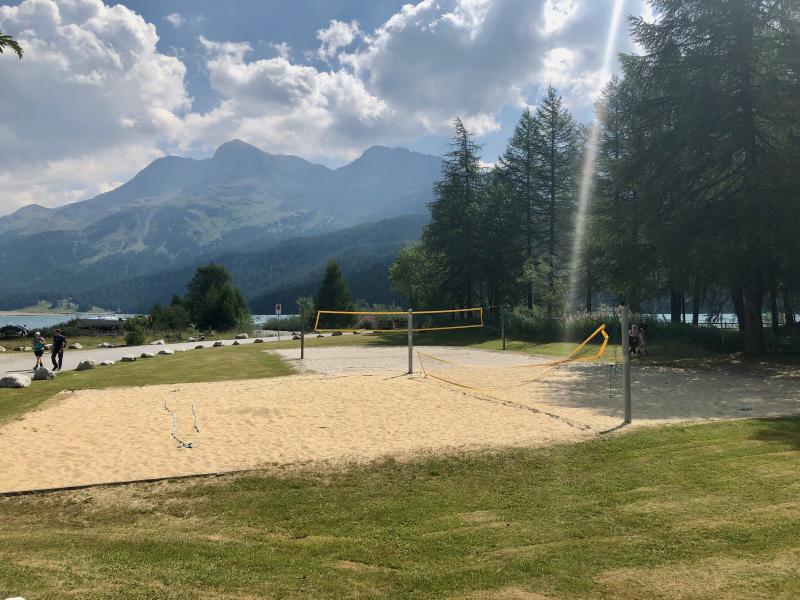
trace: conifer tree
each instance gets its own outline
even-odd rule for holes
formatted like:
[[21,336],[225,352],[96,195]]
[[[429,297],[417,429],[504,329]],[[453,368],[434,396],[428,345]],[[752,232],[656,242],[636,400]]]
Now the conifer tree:
[[424,242],[432,254],[438,254],[443,258],[446,286],[453,294],[453,301],[465,307],[471,307],[477,298],[476,292],[479,288],[478,257],[479,222],[482,179],[480,164],[480,145],[476,144],[459,118],[454,121],[455,132],[450,151],[444,157],[442,163],[441,180],[435,183],[433,190],[435,200],[429,205],[431,212],[431,221],[423,233]]
[[[499,161],[499,165],[508,181],[512,202],[509,208],[517,212],[517,218],[512,221],[518,225],[507,236],[513,244],[516,240],[515,234],[521,224],[525,259],[533,265],[534,259],[535,235],[534,216],[539,200],[539,181],[541,174],[541,158],[538,144],[539,138],[538,123],[527,106],[523,111],[505,151]],[[529,309],[533,307],[534,293],[532,282],[527,285],[527,305]]]
[[701,235],[713,243],[715,255],[726,257],[718,264],[732,290],[733,300],[741,319],[746,354],[755,355],[764,353],[761,309],[769,286],[768,276],[774,270],[776,250],[788,243],[786,216],[793,222],[797,196],[789,184],[798,167],[797,143],[800,82],[797,69],[800,52],[800,6],[781,0],[652,0],[658,19],[649,24],[640,18],[632,20],[633,37],[645,51],[643,55],[623,57],[625,73],[642,87],[640,110],[650,124],[650,140],[644,149],[648,165],[648,187],[660,193],[663,207],[673,220],[673,240],[694,240],[697,221],[706,224]]
[[[541,258],[548,264],[548,297],[553,298],[557,287],[557,277],[564,272],[566,265],[565,257],[572,234],[570,227],[575,204],[576,176],[576,162],[578,151],[578,129],[574,118],[563,105],[563,100],[554,87],[550,86],[536,112],[536,121],[538,133],[538,150],[540,166],[539,195],[542,199],[537,214],[542,233],[542,247]],[[548,311],[552,314],[555,307],[549,302]]]

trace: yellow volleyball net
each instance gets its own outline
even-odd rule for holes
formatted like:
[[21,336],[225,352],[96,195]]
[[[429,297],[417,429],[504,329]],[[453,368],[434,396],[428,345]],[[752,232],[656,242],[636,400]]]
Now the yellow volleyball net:
[[[317,314],[314,330],[321,332],[358,332],[407,333],[409,329],[409,311],[343,311],[319,310]],[[411,321],[411,331],[415,333],[454,330],[477,329],[484,327],[484,317],[483,308],[468,308],[464,309],[455,309],[412,311],[410,315]]]
[[[578,362],[601,361],[610,342],[604,323],[565,357],[553,360],[522,359],[517,355],[479,356],[471,355],[468,362],[464,362],[465,358],[455,360],[417,351],[417,356],[421,364],[424,376],[470,390],[487,392],[521,387],[540,381],[562,366]],[[514,359],[516,364],[500,362]]]

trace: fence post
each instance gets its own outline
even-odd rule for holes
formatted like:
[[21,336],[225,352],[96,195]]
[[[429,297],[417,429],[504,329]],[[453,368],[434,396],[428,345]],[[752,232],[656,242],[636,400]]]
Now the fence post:
[[305,322],[305,309],[301,305],[300,314],[301,322],[300,345],[300,357],[302,361],[304,358],[304,344]]
[[408,373],[409,375],[413,374],[413,312],[411,308],[408,311],[407,323],[408,333]]
[[632,421],[631,373],[631,357],[629,349],[629,341],[628,337],[629,323],[629,310],[627,305],[620,305],[621,321],[621,334],[623,357],[623,384],[624,406],[624,423],[629,425]]
[[502,350],[506,350],[505,322],[505,305],[501,303],[500,317],[501,315],[501,328],[502,346]]

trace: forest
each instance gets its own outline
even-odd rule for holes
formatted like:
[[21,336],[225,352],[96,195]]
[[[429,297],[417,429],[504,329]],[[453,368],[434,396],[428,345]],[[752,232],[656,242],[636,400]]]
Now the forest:
[[[491,169],[481,168],[480,147],[460,120],[456,120],[451,148],[444,158],[440,181],[435,184],[430,221],[419,243],[406,246],[390,269],[391,280],[414,307],[504,305],[543,313],[552,318],[596,311],[598,301],[607,305],[624,303],[641,312],[668,301],[675,324],[690,305],[695,326],[701,313],[736,312],[746,355],[764,354],[764,324],[793,326],[800,289],[800,251],[796,239],[800,215],[800,3],[784,1],[659,0],[655,22],[631,17],[628,26],[641,51],[620,56],[621,74],[610,81],[597,104],[595,122],[581,125],[565,106],[556,88],[549,88],[538,106],[524,110],[505,150]],[[581,191],[589,200],[584,219],[578,219]]]

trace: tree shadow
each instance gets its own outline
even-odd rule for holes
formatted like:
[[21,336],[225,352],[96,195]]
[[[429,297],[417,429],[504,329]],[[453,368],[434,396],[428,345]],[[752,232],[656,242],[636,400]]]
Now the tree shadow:
[[752,438],[759,441],[779,443],[790,446],[796,450],[800,450],[800,417],[794,417],[792,418],[766,419],[759,421],[759,426],[757,431],[753,434]]

